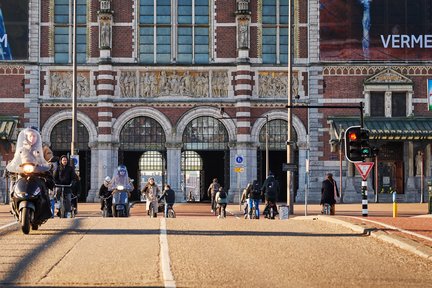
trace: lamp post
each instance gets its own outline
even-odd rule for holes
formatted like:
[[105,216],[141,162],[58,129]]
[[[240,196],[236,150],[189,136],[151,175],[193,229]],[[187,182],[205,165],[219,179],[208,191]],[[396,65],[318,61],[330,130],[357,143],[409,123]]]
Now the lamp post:
[[72,34],[73,32],[72,39],[72,64],[73,68],[72,75],[72,128],[71,154],[71,155],[75,155],[76,153],[77,125],[77,90],[76,92],[77,84],[77,80],[76,47],[76,23],[77,17],[76,0],[73,0],[73,21]]
[[266,178],[269,174],[269,150],[268,146],[269,134],[268,117],[268,115],[265,116],[266,120],[266,130],[265,141],[266,165]]
[[[287,129],[287,163],[291,163],[292,155],[292,111],[290,107],[292,100],[292,83],[291,85],[292,79],[292,53],[291,49],[292,29],[292,21],[291,17],[292,9],[292,1],[288,0],[288,68],[287,91],[288,104],[287,115],[288,126]],[[287,204],[289,208],[289,214],[294,214],[293,200],[294,194],[291,188],[292,176],[291,171],[287,170]]]

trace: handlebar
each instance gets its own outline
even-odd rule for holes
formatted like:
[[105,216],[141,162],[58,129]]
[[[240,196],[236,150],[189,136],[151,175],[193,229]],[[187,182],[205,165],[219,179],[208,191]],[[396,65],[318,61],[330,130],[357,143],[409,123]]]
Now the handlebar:
[[55,187],[69,188],[72,187],[72,184],[65,185],[59,184],[55,184]]

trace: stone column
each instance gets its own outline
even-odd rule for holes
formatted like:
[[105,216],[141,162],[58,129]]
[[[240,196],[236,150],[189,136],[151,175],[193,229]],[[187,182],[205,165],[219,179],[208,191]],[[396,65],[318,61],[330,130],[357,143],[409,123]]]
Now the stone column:
[[185,202],[185,198],[184,191],[181,190],[181,150],[181,143],[166,143],[167,155],[167,181],[176,194],[176,202]]
[[95,73],[96,83],[96,94],[98,98],[97,109],[97,123],[98,131],[97,144],[95,142],[92,150],[91,169],[97,172],[92,172],[91,188],[88,197],[88,201],[99,201],[97,193],[106,176],[112,177],[114,169],[117,165],[118,161],[118,146],[113,145],[114,139],[112,134],[113,114],[113,110],[114,106],[113,102],[115,82],[115,76],[112,68],[111,53],[111,41],[112,28],[111,30],[113,12],[111,9],[111,0],[99,0],[100,5],[98,13],[99,29],[99,41],[100,55],[98,69]]

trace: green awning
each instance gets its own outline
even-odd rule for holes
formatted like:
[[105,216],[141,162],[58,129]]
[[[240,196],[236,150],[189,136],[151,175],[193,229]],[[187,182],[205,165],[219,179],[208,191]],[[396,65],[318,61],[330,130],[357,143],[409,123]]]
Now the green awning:
[[2,140],[11,141],[14,135],[18,122],[18,117],[12,116],[0,116],[0,140]]
[[[432,118],[424,117],[395,117],[391,118],[379,117],[368,117],[364,119],[364,128],[369,129],[370,131],[370,139],[381,140],[410,140],[414,141],[425,140],[432,140]],[[352,126],[360,125],[360,118],[346,117],[329,117],[328,122],[336,133],[335,135],[340,135],[340,131]]]

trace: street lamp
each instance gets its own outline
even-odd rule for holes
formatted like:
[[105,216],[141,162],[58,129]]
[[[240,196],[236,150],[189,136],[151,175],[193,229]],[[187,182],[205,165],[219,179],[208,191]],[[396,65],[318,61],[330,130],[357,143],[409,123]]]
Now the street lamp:
[[76,25],[77,15],[76,0],[73,0],[73,26],[72,33],[73,31],[72,40],[72,64],[73,68],[72,75],[72,128],[71,154],[71,155],[75,155],[76,153],[77,127],[77,90],[76,92],[77,84],[77,68],[76,59],[77,61],[76,52]]
[[[292,100],[292,83],[291,85],[292,79],[292,53],[291,49],[292,31],[292,21],[291,17],[292,9],[292,1],[288,0],[288,68],[287,91],[288,104],[287,115],[288,126],[287,129],[287,163],[291,163],[292,155],[292,112],[290,107]],[[294,214],[294,210],[293,203],[294,194],[291,188],[292,176],[291,171],[287,170],[287,204],[289,208],[289,214]]]

